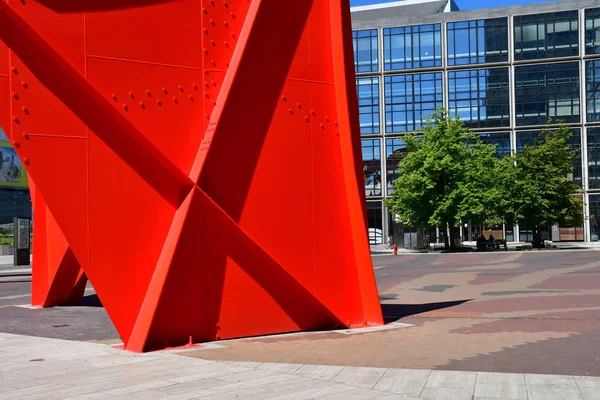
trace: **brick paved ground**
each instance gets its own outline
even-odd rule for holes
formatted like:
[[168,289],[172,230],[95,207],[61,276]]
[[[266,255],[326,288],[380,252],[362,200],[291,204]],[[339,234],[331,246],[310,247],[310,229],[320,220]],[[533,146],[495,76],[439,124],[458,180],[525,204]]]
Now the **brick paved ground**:
[[[374,263],[384,313],[388,321],[397,321],[414,326],[376,332],[348,335],[333,332],[292,335],[220,342],[223,348],[186,353],[184,355],[208,359],[399,368],[437,369],[600,376],[600,251],[534,251],[521,253],[453,254],[402,255],[397,257],[376,257]],[[116,340],[116,336],[101,308],[34,310],[14,307],[15,302],[26,303],[27,298],[5,299],[23,291],[29,284],[4,282],[0,280],[0,332],[37,334],[41,336],[75,339],[82,333],[81,340]],[[60,328],[49,328],[55,325],[72,325]]]

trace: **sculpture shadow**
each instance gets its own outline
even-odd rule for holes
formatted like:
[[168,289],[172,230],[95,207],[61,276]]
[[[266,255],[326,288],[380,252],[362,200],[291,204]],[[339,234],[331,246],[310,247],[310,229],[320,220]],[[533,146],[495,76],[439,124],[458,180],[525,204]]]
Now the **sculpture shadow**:
[[80,305],[80,306],[87,307],[103,307],[103,305],[96,293],[95,294],[88,295],[84,296]]
[[385,324],[396,322],[406,317],[432,311],[443,309],[460,305],[473,300],[474,299],[467,299],[465,300],[420,304],[381,304],[382,313],[383,315]]

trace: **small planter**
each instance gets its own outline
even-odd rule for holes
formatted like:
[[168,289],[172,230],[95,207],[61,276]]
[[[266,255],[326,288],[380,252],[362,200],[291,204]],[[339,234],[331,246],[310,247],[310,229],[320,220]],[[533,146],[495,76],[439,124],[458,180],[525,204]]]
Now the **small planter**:
[[13,255],[14,253],[14,246],[12,245],[0,245],[0,255]]

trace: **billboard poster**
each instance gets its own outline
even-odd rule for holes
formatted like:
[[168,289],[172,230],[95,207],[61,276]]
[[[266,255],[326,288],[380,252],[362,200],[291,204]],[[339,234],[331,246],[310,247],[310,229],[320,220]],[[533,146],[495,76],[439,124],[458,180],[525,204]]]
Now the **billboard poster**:
[[29,249],[30,245],[30,219],[18,219],[17,231],[17,249],[21,250],[25,249]]
[[11,145],[2,127],[0,125],[0,186],[9,187],[14,187],[27,188],[28,186],[27,173],[14,149]]

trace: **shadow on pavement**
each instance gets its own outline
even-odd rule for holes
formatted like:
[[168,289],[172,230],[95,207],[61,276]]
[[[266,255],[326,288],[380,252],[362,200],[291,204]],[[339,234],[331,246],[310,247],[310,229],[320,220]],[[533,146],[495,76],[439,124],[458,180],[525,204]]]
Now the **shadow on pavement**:
[[103,307],[103,306],[100,300],[97,295],[98,294],[92,294],[94,295],[90,295],[84,296],[82,301],[81,306],[88,307]]
[[420,304],[381,304],[382,311],[384,319],[384,323],[392,323],[406,317],[431,311],[438,310],[460,305],[472,300],[474,299],[468,299],[464,300],[434,303]]

